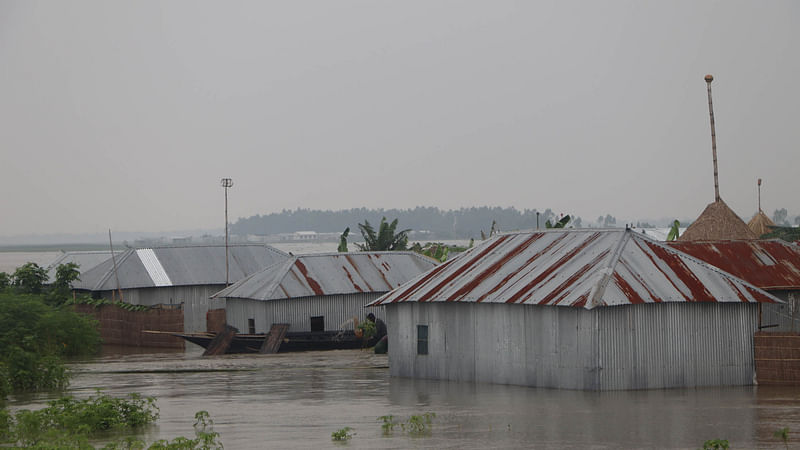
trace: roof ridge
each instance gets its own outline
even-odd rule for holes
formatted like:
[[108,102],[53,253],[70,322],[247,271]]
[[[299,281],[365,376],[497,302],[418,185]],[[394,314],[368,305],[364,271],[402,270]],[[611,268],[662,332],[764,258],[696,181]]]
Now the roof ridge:
[[600,306],[607,287],[615,270],[621,256],[623,250],[627,243],[631,238],[631,234],[637,234],[626,228],[622,233],[619,241],[616,245],[614,251],[609,259],[609,262],[603,270],[603,275],[599,282],[595,285],[590,293],[589,298],[585,305],[585,309],[591,309],[596,306]]
[[[110,257],[105,261],[112,260],[112,264],[109,270],[99,279],[94,288],[93,291],[101,290],[102,286],[106,283],[118,267],[120,265],[130,257],[130,255],[134,253],[136,249],[129,248],[120,255],[119,261],[113,261],[114,255]],[[111,289],[113,290],[117,288],[116,287]]]
[[[725,271],[718,267],[712,264],[694,256],[656,240],[652,240],[652,244],[656,245],[668,252],[696,263],[708,270],[715,272],[728,279],[732,279],[741,282],[747,286],[763,292],[769,296],[778,300],[777,303],[785,303],[785,302],[772,294],[742,278]],[[757,242],[757,240],[739,240],[741,241],[750,243]],[[687,241],[683,243],[687,243],[693,244],[704,241]]]

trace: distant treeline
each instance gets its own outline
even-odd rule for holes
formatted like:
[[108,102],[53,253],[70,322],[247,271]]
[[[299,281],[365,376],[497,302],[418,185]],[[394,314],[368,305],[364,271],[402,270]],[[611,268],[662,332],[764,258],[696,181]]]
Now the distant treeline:
[[[494,220],[501,231],[535,229],[537,225],[536,209],[526,209],[521,211],[514,208],[489,207],[487,206],[445,210],[434,207],[424,207],[420,206],[412,209],[376,209],[358,208],[338,211],[301,209],[291,210],[239,219],[231,227],[231,234],[245,235],[249,234],[262,235],[293,232],[298,231],[341,232],[348,226],[358,235],[357,224],[366,220],[377,227],[382,217],[386,217],[388,221],[398,219],[398,230],[411,229],[416,232],[430,232],[433,239],[457,239],[480,238],[481,231],[488,234]],[[559,215],[550,209],[546,209],[539,214],[539,227],[544,228],[545,221]],[[580,226],[579,218],[574,225]]]

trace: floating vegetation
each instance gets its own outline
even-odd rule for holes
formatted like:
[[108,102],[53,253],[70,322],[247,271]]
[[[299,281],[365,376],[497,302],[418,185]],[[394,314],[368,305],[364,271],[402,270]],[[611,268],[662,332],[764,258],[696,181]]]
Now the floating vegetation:
[[333,441],[346,441],[352,438],[355,433],[350,433],[353,429],[350,427],[345,427],[333,432],[331,435]]

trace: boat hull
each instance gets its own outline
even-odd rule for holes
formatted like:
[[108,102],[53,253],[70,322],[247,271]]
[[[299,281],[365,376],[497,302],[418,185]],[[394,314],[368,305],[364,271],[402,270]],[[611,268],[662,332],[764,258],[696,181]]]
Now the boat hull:
[[[355,349],[362,348],[362,340],[356,336],[352,330],[344,330],[342,331],[305,332],[290,332],[286,334],[278,349],[279,353],[303,351],[345,349]],[[268,334],[236,334],[226,352],[227,354],[242,353],[259,353],[262,345]],[[216,335],[212,333],[176,334],[175,335],[204,348],[208,347]]]

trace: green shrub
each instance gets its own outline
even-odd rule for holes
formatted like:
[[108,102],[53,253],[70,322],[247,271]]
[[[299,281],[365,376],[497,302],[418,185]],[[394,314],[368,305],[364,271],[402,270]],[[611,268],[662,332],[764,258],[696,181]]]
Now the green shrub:
[[63,357],[87,355],[94,353],[99,346],[100,340],[95,321],[77,313],[66,307],[56,308],[45,303],[43,294],[18,294],[7,290],[0,293],[0,374],[0,399],[4,398],[12,392],[61,389],[67,385],[68,375],[62,361]]
[[89,447],[88,438],[97,432],[114,429],[135,429],[154,422],[158,416],[158,410],[153,397],[143,397],[137,394],[131,394],[126,398],[115,398],[100,393],[85,400],[77,400],[72,397],[65,397],[48,403],[47,407],[36,411],[20,410],[12,418],[7,412],[0,416],[0,436],[4,436],[0,442],[23,446],[36,446],[47,448]]

